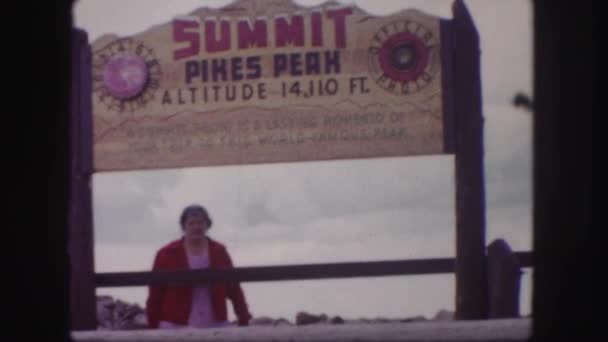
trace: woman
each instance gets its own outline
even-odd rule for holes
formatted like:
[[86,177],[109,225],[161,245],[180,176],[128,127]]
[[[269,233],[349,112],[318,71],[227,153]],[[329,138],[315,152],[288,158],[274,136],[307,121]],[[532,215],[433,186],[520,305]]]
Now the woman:
[[[251,318],[241,285],[236,282],[216,282],[206,286],[199,286],[195,287],[162,285],[158,286],[149,286],[149,294],[146,305],[148,324],[149,328],[213,327],[228,325],[226,299],[230,299],[240,327],[248,325]],[[185,208],[181,214],[180,221],[183,237],[164,246],[157,252],[154,262],[153,271],[158,271],[213,268],[229,268],[233,267],[231,259],[225,247],[207,236],[207,232],[213,223],[205,208],[199,205],[192,205]]]

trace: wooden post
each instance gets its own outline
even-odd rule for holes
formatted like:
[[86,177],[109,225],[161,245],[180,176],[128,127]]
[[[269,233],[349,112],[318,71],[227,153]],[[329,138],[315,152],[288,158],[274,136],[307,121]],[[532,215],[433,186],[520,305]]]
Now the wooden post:
[[483,154],[483,121],[482,114],[479,37],[470,14],[462,0],[456,0],[453,6],[453,45],[454,101],[456,151],[455,156],[456,204],[456,319],[487,319],[488,307],[487,282],[485,260],[485,200]]
[[488,270],[489,302],[489,318],[519,318],[520,281],[522,273],[518,259],[506,242],[502,239],[497,239],[488,246]]
[[91,75],[90,71],[91,55],[86,32],[78,29],[73,29],[71,54],[72,58],[71,102],[70,147],[70,225],[68,242],[71,268],[70,293],[71,330],[93,330],[97,328],[94,258],[91,179],[92,171],[92,133],[90,88],[91,84]]

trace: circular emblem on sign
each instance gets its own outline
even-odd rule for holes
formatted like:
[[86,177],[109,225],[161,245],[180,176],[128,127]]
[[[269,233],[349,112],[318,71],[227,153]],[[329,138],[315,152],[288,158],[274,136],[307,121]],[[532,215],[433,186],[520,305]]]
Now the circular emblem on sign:
[[148,72],[145,60],[141,57],[130,53],[128,54],[123,54],[112,57],[106,64],[103,71],[104,80],[104,86],[113,97],[123,100],[131,98],[140,94],[144,87],[148,78]]
[[159,83],[162,72],[158,61],[153,50],[145,45],[130,38],[117,40],[94,52],[93,57],[93,86],[94,100],[104,104],[108,109],[119,113],[128,112],[133,112],[143,107],[154,98],[154,93],[159,87]]
[[368,51],[370,71],[377,85],[387,91],[396,95],[406,95],[416,93],[428,85],[434,77],[430,62],[433,36],[431,31],[420,24],[409,20],[393,22],[383,27],[374,35]]

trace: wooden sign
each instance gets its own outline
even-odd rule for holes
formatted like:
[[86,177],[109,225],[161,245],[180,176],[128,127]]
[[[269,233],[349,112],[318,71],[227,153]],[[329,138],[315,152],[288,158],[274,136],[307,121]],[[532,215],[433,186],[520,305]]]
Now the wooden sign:
[[431,154],[445,153],[440,26],[440,19],[415,10],[404,10],[389,16],[373,16],[351,4],[347,6],[332,2],[313,7],[299,6],[290,1],[241,0],[219,9],[203,8],[131,37],[103,36],[92,44],[92,86],[94,171],[172,168],[211,165],[243,164]]

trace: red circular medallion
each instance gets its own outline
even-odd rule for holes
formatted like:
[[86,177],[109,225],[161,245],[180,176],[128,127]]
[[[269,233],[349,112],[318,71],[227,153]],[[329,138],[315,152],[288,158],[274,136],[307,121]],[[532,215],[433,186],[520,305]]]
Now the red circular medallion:
[[428,63],[429,55],[428,50],[422,41],[416,36],[407,32],[401,32],[392,35],[384,42],[379,52],[379,63],[384,74],[394,81],[401,82],[405,82],[416,81],[424,71]]

